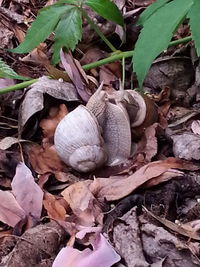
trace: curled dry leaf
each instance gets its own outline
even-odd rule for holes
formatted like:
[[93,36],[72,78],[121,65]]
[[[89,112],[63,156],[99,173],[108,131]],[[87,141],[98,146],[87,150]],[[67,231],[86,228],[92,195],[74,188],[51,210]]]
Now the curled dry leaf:
[[150,126],[145,130],[146,144],[145,149],[144,147],[145,158],[147,162],[150,162],[153,156],[154,157],[157,153],[158,146],[157,141],[156,134],[156,130],[158,126],[158,123],[154,123],[154,124]]
[[16,199],[19,204],[23,209],[28,217],[30,215],[32,216],[37,220],[39,220],[41,215],[42,207],[43,196],[43,192],[41,189],[35,182],[31,172],[28,168],[24,163],[22,163],[18,165],[16,169],[16,173],[11,184],[13,193],[14,194]]
[[21,134],[25,125],[28,121],[36,112],[41,111],[44,107],[44,94],[48,94],[56,99],[60,99],[66,101],[80,101],[76,89],[71,83],[63,82],[56,80],[50,79],[44,76],[38,79],[38,81],[32,85],[26,93],[23,101],[20,108],[19,115],[19,130]]
[[174,176],[172,174],[170,171],[172,169],[183,169],[188,167],[184,166],[183,162],[174,158],[169,158],[165,160],[156,161],[148,164],[142,167],[133,174],[126,178],[122,177],[118,178],[109,178],[111,179],[103,178],[96,178],[93,182],[85,181],[85,182],[89,183],[89,187],[90,191],[94,194],[97,199],[105,198],[109,201],[117,200],[126,196],[133,192],[135,189],[154,178],[158,177],[165,174],[164,179],[165,181],[167,178],[165,173],[169,172],[171,178],[177,176],[177,172],[174,172]]
[[24,211],[16,200],[12,193],[8,191],[4,191],[0,190],[0,221],[13,227],[26,216],[25,211]]
[[62,190],[62,194],[69,205],[73,212],[77,217],[80,224],[82,225],[91,226],[96,222],[102,224],[103,215],[100,207],[99,206],[97,201],[86,185],[85,182],[78,182],[68,187],[63,191]]
[[61,49],[61,51],[60,55],[63,66],[69,76],[71,80],[74,84],[76,88],[78,93],[83,100],[83,101],[87,102],[89,99],[91,95],[91,94],[88,93],[86,89],[86,83],[88,84],[87,76],[81,67],[80,63],[76,60],[75,60],[69,52],[68,54],[64,53]]
[[19,144],[21,142],[30,142],[28,141],[23,139],[19,139],[14,137],[7,137],[3,138],[0,142],[0,149],[5,150],[11,147],[11,146],[15,144]]
[[55,196],[47,192],[45,192],[44,197],[43,204],[44,202],[44,207],[47,211],[48,215],[51,219],[63,220],[65,219],[66,211],[63,205],[57,200]]
[[87,248],[82,251],[80,251],[71,247],[67,247],[62,249],[57,256],[52,266],[53,267],[80,267],[78,266],[85,267],[93,266],[98,267],[109,267],[116,263],[120,260],[120,257],[102,234],[98,234],[96,237],[95,241],[91,244],[93,248],[93,250]]

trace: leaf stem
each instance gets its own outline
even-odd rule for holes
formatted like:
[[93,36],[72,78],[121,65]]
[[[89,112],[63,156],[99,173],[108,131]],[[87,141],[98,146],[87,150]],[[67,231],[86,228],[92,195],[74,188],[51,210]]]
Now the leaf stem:
[[[82,66],[83,70],[87,70],[98,67],[105,64],[130,57],[132,57],[134,52],[134,50],[131,51],[119,52],[112,55],[104,59],[88,64]],[[13,91],[25,88],[38,81],[38,79],[34,79],[32,80],[23,82],[15,85],[0,89],[0,95],[3,94]],[[192,36],[190,36],[174,41],[173,41],[169,43],[169,47],[177,45],[184,43],[186,43],[192,40]]]
[[87,20],[88,22],[95,31],[100,37],[107,45],[111,50],[111,51],[116,52],[117,50],[112,44],[105,36],[101,31],[99,28],[92,20],[87,14],[84,10],[85,9],[81,9],[83,15]]

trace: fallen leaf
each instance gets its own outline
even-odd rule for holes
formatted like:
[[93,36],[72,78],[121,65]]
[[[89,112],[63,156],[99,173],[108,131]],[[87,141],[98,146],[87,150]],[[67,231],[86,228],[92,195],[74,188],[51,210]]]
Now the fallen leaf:
[[[196,232],[194,225],[192,227],[191,221],[190,224],[177,224],[170,221],[164,218],[162,218],[153,214],[153,213],[149,211],[144,207],[143,208],[147,213],[160,222],[168,228],[184,236],[188,236],[186,237],[191,238],[196,240],[200,240],[200,236],[198,232],[197,230]],[[198,228],[199,230],[199,220],[196,220],[195,223],[198,222]]]
[[50,145],[52,146],[43,147],[39,145],[33,145],[30,150],[29,152],[29,156],[31,164],[33,168],[36,172],[40,174],[44,174],[49,172],[54,173],[63,171],[64,167],[64,165],[63,163],[58,156],[54,146]]
[[[91,95],[91,94],[88,93],[86,89],[86,81],[88,84],[88,81],[86,75],[83,70],[81,71],[80,72],[81,66],[77,67],[77,62],[76,64],[75,60],[69,52],[68,54],[64,53],[61,49],[60,55],[63,66],[69,76],[71,80],[74,84],[76,88],[78,93],[83,100],[83,101],[87,102],[89,99]],[[83,78],[85,79],[82,79]]]
[[154,123],[154,124],[146,128],[145,133],[144,132],[146,139],[146,145],[143,152],[144,152],[146,156],[145,155],[145,160],[148,162],[152,161],[151,160],[157,153],[158,146],[157,141],[156,134],[156,130],[158,126],[158,123]]
[[43,201],[44,207],[47,211],[48,215],[51,219],[60,220],[65,220],[66,211],[65,209],[56,198],[55,196],[47,192],[46,191],[44,195],[44,199]]
[[91,244],[93,248],[93,250],[87,248],[82,251],[80,251],[71,247],[66,247],[61,250],[54,261],[52,267],[85,267],[93,266],[97,267],[101,267],[112,266],[112,265],[120,260],[120,257],[115,251],[102,234],[100,234],[96,236],[96,240]]
[[29,90],[27,91],[26,92],[25,96],[20,108],[19,113],[19,130],[21,134],[23,130],[25,125],[32,116],[36,113],[40,111],[44,108],[44,94],[48,94],[56,99],[60,99],[66,101],[79,101],[79,98],[76,89],[71,83],[63,82],[57,80],[49,79],[48,77],[42,76],[44,77],[39,78],[37,82],[30,86]]
[[25,212],[24,211],[16,200],[12,193],[9,191],[4,191],[0,190],[0,221],[5,223],[13,227],[26,216]]
[[169,170],[157,177],[153,178],[150,180],[146,182],[142,185],[142,188],[147,188],[152,187],[161,183],[171,180],[171,179],[177,177],[175,178],[180,177],[184,175],[184,173],[178,170],[174,169],[169,169]]
[[3,138],[0,142],[0,149],[5,150],[11,147],[12,145],[21,143],[22,142],[29,142],[28,140],[20,139],[13,137],[7,137]]
[[13,193],[18,203],[23,209],[28,217],[29,215],[33,216],[36,220],[39,220],[41,215],[42,207],[43,196],[43,192],[41,189],[35,182],[31,172],[28,168],[24,163],[22,163],[18,165],[16,169],[16,173],[11,184]]
[[[137,188],[142,185],[146,182],[152,179],[162,175],[170,171],[170,169],[178,168],[179,169],[184,169],[184,165],[181,161],[174,158],[169,158],[165,160],[156,161],[148,164],[142,167],[133,174],[126,178],[125,177],[115,178],[97,178],[92,182],[87,180],[85,183],[87,182],[90,190],[94,195],[98,199],[107,199],[107,201],[111,201],[119,199],[125,197],[131,193]],[[173,177],[178,175],[175,174]],[[170,173],[170,177],[172,177],[171,175]],[[166,174],[165,177],[166,180]]]
[[63,195],[65,200],[66,200],[73,212],[77,217],[81,225],[90,226],[94,225],[95,222],[101,223],[102,225],[102,221],[103,217],[101,209],[99,206],[97,201],[84,182],[78,182],[74,184],[73,184],[65,189],[61,194]]
[[81,65],[89,64],[90,63],[100,60],[101,58],[105,58],[107,53],[101,50],[97,47],[92,47],[90,48],[89,48],[83,56],[80,61]]

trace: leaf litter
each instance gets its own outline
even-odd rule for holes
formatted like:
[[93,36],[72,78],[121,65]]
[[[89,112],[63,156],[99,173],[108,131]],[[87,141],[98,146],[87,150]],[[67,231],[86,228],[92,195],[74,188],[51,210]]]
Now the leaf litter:
[[[2,20],[0,24],[0,57],[20,75],[40,79],[26,90],[6,94],[1,97],[0,122],[0,219],[1,223],[0,228],[0,265],[9,266],[71,266],[111,266],[119,261],[120,266],[179,266],[199,266],[199,216],[198,199],[200,187],[199,164],[199,141],[198,64],[194,64],[188,52],[189,47],[183,47],[181,51],[169,50],[154,62],[144,82],[144,90],[158,105],[159,118],[157,122],[143,129],[141,139],[134,142],[134,153],[124,165],[110,167],[104,167],[88,174],[79,173],[63,163],[56,152],[54,144],[55,129],[62,118],[80,104],[86,103],[101,81],[104,81],[104,89],[108,94],[119,88],[119,81],[122,77],[120,62],[111,63],[85,72],[80,64],[87,64],[103,58],[110,53],[99,41],[88,25],[84,21],[83,38],[74,54],[61,51],[61,64],[56,68],[49,62],[50,56],[49,43],[52,37],[24,57],[14,54],[8,56],[1,48],[13,48],[16,41],[23,42],[28,23],[32,22],[40,6],[36,2],[28,8],[26,1],[11,1],[10,8],[0,0],[0,16]],[[138,35],[138,29],[132,26],[143,9],[154,1],[115,1],[124,14],[128,39],[135,42]],[[92,11],[88,10],[103,32],[113,38],[117,47],[123,40],[123,30],[111,22],[106,22]],[[125,88],[136,87],[130,64],[126,64],[126,75]],[[17,83],[14,79],[1,78],[0,83],[1,88]],[[183,35],[186,31],[181,27],[178,34]],[[18,120],[19,137],[14,122]],[[7,23],[12,23],[15,19],[13,30]],[[195,202],[191,207],[189,200]],[[49,0],[47,4],[55,4]],[[129,43],[121,45],[129,47]]]

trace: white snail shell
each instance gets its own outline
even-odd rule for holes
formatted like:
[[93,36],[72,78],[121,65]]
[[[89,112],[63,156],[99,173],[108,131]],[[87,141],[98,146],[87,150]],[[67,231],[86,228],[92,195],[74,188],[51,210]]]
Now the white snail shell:
[[85,106],[79,105],[77,108],[68,114],[61,120],[56,129],[54,139],[55,146],[58,154],[65,163],[73,168],[78,171],[82,172],[86,172],[91,171],[99,167],[104,164],[107,159],[107,155],[104,147],[104,143],[101,134],[101,130],[95,117]]

